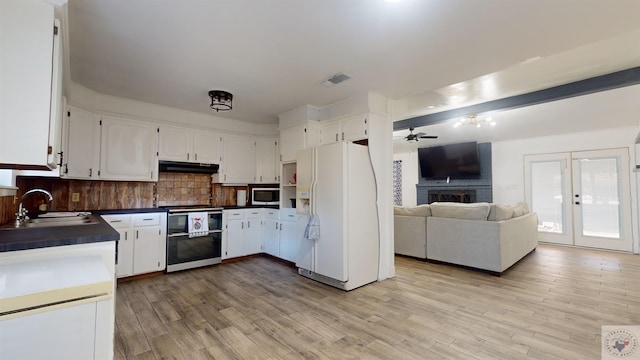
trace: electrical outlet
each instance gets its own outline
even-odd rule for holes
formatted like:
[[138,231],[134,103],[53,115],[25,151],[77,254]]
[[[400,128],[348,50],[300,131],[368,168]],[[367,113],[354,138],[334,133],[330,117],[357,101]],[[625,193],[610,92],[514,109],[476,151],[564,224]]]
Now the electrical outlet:
[[72,197],[71,201],[74,202],[79,202],[80,196],[80,194],[76,192],[74,193],[72,193]]

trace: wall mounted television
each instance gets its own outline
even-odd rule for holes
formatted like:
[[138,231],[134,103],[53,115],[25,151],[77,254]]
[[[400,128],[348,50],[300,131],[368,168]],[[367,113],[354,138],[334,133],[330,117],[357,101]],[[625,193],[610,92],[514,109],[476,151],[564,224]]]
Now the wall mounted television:
[[480,164],[478,152],[477,142],[467,142],[418,149],[418,159],[420,168],[421,176],[427,180],[452,179],[471,179],[480,177]]

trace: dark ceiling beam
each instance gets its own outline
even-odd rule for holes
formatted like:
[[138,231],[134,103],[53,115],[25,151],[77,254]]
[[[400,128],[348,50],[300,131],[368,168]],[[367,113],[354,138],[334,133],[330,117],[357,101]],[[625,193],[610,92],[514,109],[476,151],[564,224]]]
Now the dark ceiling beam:
[[640,66],[591,78],[528,93],[445,111],[415,117],[394,122],[393,127],[394,131],[442,123],[454,118],[498,110],[507,110],[549,102],[618,88],[640,84]]

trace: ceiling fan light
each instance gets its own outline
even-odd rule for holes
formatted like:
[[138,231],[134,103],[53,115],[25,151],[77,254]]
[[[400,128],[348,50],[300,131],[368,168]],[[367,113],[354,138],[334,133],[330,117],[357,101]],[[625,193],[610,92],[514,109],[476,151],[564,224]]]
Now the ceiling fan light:
[[454,124],[455,129],[456,128],[462,125],[472,125],[478,128],[482,127],[484,125],[493,126],[497,125],[496,124],[495,120],[494,122],[491,117],[489,117],[482,119],[478,119],[477,115],[473,114],[465,118],[463,118],[458,121]]

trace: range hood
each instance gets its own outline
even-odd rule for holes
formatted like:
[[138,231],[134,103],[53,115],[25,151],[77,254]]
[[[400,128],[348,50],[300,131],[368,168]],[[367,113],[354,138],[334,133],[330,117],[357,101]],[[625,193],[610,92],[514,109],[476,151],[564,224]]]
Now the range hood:
[[159,163],[159,172],[170,172],[191,173],[210,174],[214,174],[218,172],[219,166],[218,164],[197,163],[166,161],[161,160]]

